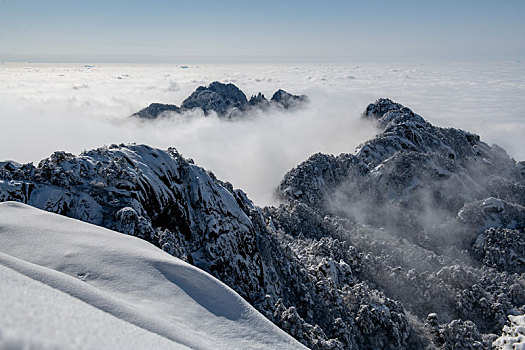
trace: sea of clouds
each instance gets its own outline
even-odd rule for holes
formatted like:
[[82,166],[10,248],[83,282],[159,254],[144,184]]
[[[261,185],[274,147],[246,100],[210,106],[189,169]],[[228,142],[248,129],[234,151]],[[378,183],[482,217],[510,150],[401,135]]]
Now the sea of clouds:
[[[97,64],[91,65],[55,63],[0,63],[0,160],[12,159],[21,162],[37,162],[57,150],[63,150],[77,154],[84,150],[114,143],[144,143],[158,148],[176,147],[183,155],[247,192],[250,198],[260,205],[275,204],[273,190],[286,172],[316,152],[337,154],[352,151],[361,143],[378,133],[373,126],[359,119],[367,104],[381,97],[388,97],[409,107],[435,125],[465,129],[480,135],[485,142],[498,144],[517,160],[525,160],[525,65],[519,62],[505,62],[448,64],[365,64],[331,65],[327,64],[275,65],[266,64],[256,65]],[[279,87],[295,94],[307,94],[312,102],[305,108],[291,113],[283,112],[255,113],[235,122],[222,120],[213,115],[206,117],[197,111],[145,123],[129,116],[153,102],[179,104],[199,86],[217,81],[234,83],[249,96],[261,91],[269,98]]]

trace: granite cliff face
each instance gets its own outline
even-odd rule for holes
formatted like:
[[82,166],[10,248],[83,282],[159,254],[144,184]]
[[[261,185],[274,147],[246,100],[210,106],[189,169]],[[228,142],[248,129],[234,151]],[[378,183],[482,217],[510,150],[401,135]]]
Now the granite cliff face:
[[[282,329],[312,349],[485,349],[501,333],[509,315],[525,314],[524,242],[525,234],[525,184],[523,163],[517,163],[500,148],[483,143],[478,136],[460,130],[435,127],[407,108],[385,98],[368,106],[363,116],[378,125],[378,135],[360,146],[356,152],[337,156],[316,154],[286,174],[277,191],[283,202],[282,206],[261,208],[254,205],[245,194],[184,158],[174,149],[163,151],[143,145],[114,145],[85,152],[78,156],[58,151],[37,165],[0,162],[0,201],[14,200],[139,237],[221,279]],[[232,86],[224,88],[233,97],[218,105],[226,110],[238,103],[271,103],[259,95],[249,100]],[[212,101],[213,94],[224,94],[222,83],[216,90],[198,89],[185,106],[192,106],[193,101]],[[295,104],[293,96],[279,91],[272,100],[289,105]]]
[[198,108],[202,110],[206,116],[213,111],[221,118],[230,118],[241,117],[250,111],[259,110],[267,110],[271,108],[286,110],[299,108],[309,101],[306,95],[293,95],[281,89],[276,92],[269,101],[266,99],[263,94],[259,93],[248,100],[246,96],[238,87],[231,83],[225,84],[216,81],[207,86],[200,86],[187,98],[182,103],[179,108],[175,105],[154,103],[132,115],[142,119],[155,119],[168,112],[180,113]]

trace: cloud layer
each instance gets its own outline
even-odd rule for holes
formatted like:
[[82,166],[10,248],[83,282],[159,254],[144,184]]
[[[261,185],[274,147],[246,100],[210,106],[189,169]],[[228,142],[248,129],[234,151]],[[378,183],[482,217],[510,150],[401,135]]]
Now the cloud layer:
[[[28,64],[16,63],[0,64],[0,119],[1,125],[0,160],[13,159],[22,162],[37,162],[57,149],[75,153],[105,144],[135,142],[162,148],[174,146],[184,155],[245,191],[258,204],[273,204],[272,193],[285,172],[316,152],[333,153],[352,152],[358,144],[373,136],[377,130],[358,118],[367,104],[380,97],[389,97],[409,107],[436,125],[462,128],[480,134],[484,141],[501,145],[516,159],[525,159],[525,146],[521,136],[525,134],[525,67],[517,61],[503,64],[427,65],[220,65],[183,66],[173,65],[130,65]],[[291,113],[276,112],[256,114],[242,121],[230,122],[196,112],[147,124],[127,117],[152,102],[180,104],[198,85],[205,85],[215,80],[234,83],[248,95],[261,91],[268,97],[280,87],[292,93],[309,95],[311,104],[305,109]]]

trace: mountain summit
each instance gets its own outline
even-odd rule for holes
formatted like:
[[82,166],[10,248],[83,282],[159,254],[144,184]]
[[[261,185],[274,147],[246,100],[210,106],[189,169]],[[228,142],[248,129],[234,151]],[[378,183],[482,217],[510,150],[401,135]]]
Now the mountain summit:
[[230,83],[226,84],[215,81],[207,86],[200,86],[187,98],[182,103],[179,108],[175,105],[154,103],[132,115],[143,119],[154,119],[159,117],[165,112],[172,112],[179,113],[197,108],[200,108],[207,115],[214,111],[219,117],[228,118],[241,116],[251,110],[266,110],[272,107],[285,110],[297,108],[306,103],[309,99],[304,95],[293,95],[281,89],[276,92],[269,101],[266,99],[263,94],[259,93],[248,100],[245,94],[236,86]]
[[[501,333],[510,316],[525,315],[525,164],[511,159],[501,147],[484,143],[477,135],[458,129],[436,127],[409,109],[388,99],[380,99],[366,108],[363,117],[378,126],[378,135],[359,146],[355,152],[338,155],[316,154],[287,173],[276,190],[283,203],[278,207],[259,208],[242,192],[181,156],[174,148],[163,151],[144,145],[111,145],[75,155],[58,151],[37,165],[0,162],[0,201],[17,201],[144,239],[161,249],[213,275],[229,286],[271,321],[311,349],[487,349]],[[195,98],[205,100],[224,91],[213,87],[216,91],[199,90]],[[244,98],[232,87],[227,87],[232,96],[225,105],[233,106]],[[278,93],[277,101],[287,100],[286,93]]]

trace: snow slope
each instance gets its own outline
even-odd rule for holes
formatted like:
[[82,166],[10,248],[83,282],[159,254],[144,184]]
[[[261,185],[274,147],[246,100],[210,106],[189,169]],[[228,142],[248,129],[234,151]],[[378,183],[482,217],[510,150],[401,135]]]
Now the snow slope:
[[501,350],[525,350],[525,315],[518,316],[514,316],[510,315],[509,319],[511,323],[510,326],[506,326],[504,327],[502,336],[496,339],[493,345],[496,349]]
[[143,240],[30,207],[21,203],[7,202],[0,205],[0,349],[15,345],[39,348],[140,348],[251,349],[302,348],[302,346],[267,320],[227,286],[204,272],[171,256]]

